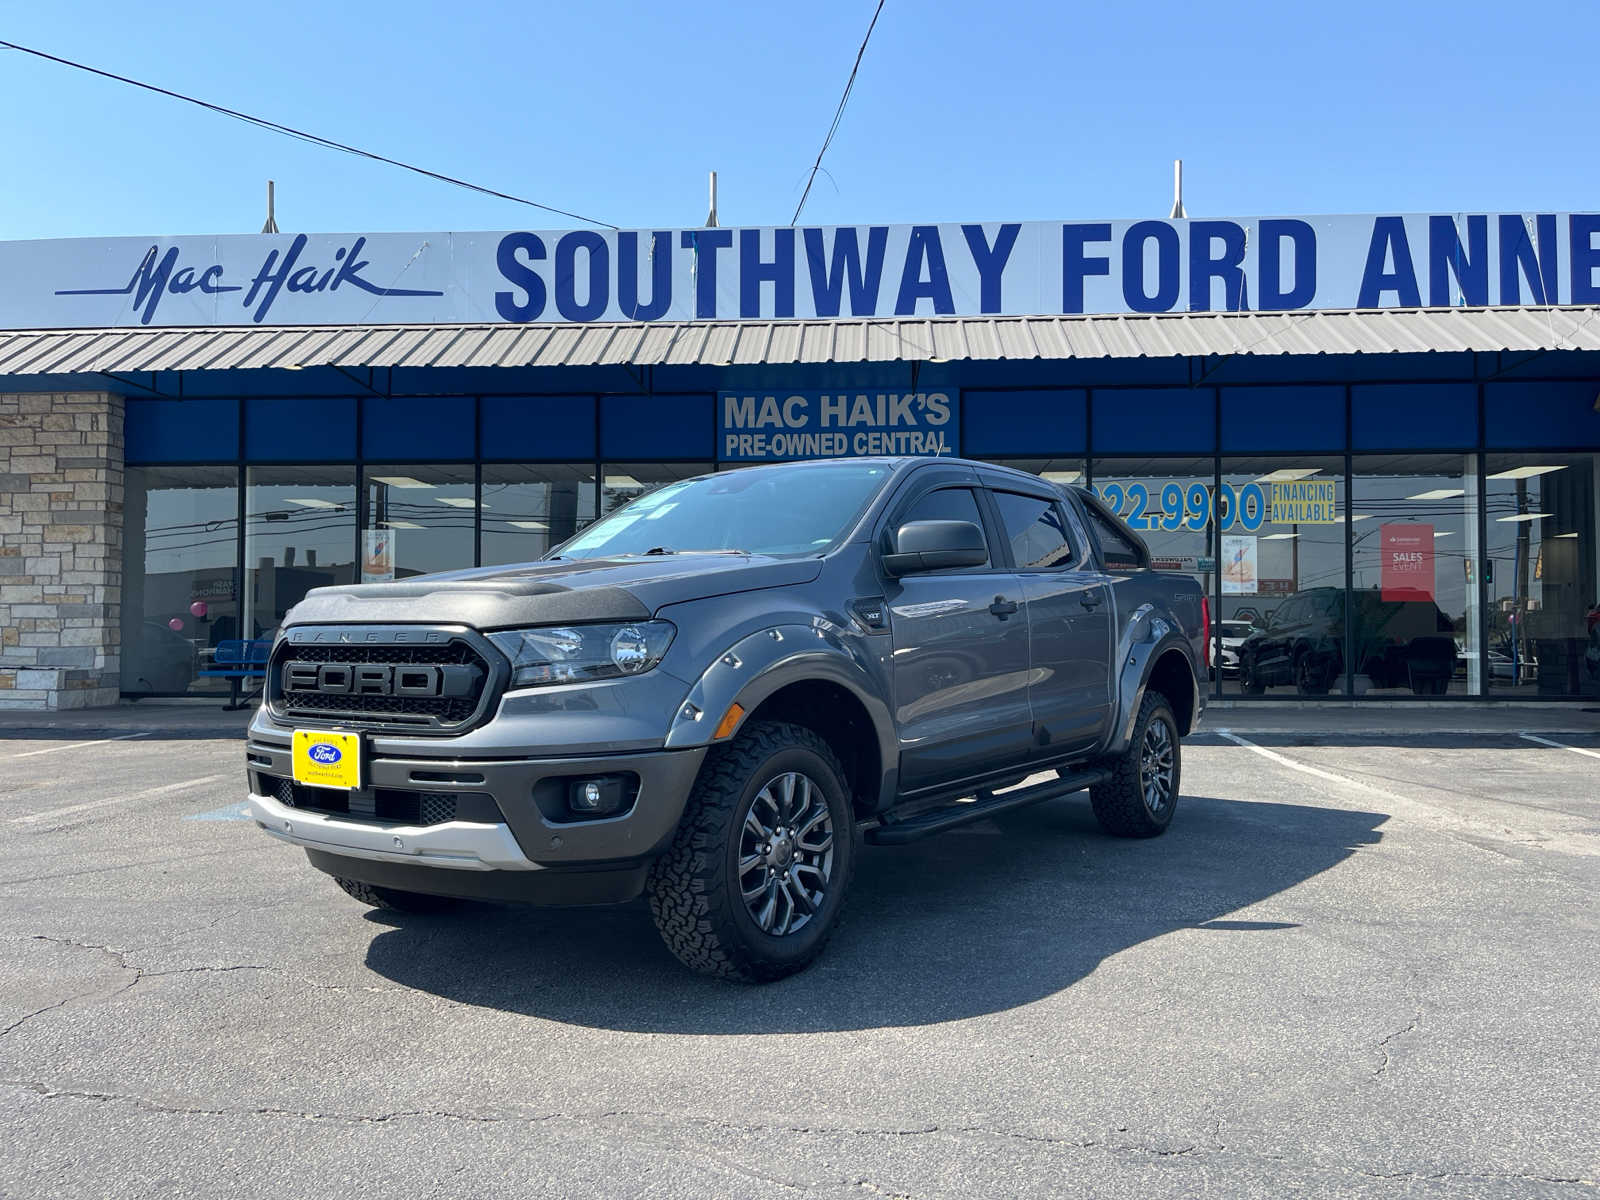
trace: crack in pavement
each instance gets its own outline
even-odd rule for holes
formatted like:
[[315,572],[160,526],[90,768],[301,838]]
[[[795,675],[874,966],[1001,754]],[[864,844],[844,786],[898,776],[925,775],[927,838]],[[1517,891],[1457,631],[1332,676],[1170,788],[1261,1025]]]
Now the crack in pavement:
[[1407,1025],[1385,1036],[1377,1043],[1375,1048],[1382,1054],[1383,1060],[1373,1073],[1373,1079],[1376,1080],[1385,1074],[1391,1064],[1391,1056],[1387,1048],[1391,1042],[1415,1030],[1423,1017],[1423,1007],[1418,1003],[1414,1016]]
[[[774,1133],[903,1138],[942,1135],[954,1137],[987,1137],[1118,1154],[1136,1153],[1165,1158],[1224,1153],[1282,1164],[1283,1155],[1259,1155],[1221,1144],[1221,1120],[1216,1121],[1216,1148],[1192,1144],[1174,1148],[1027,1133],[986,1127],[929,1125],[900,1129],[783,1125],[751,1125],[698,1117],[620,1109],[588,1113],[476,1113],[443,1109],[408,1109],[377,1113],[334,1112],[273,1106],[213,1107],[171,1104],[135,1094],[58,1088],[40,1080],[8,1079],[0,1083],[48,1099],[80,1100],[95,1103],[124,1103],[153,1114],[210,1117],[264,1117],[360,1125],[382,1125],[411,1119],[440,1120],[481,1125],[511,1124],[538,1125],[557,1121],[596,1125],[619,1120],[668,1122],[741,1133]],[[1597,1180],[1581,1175],[1544,1175],[1522,1172],[1478,1171],[1375,1170],[1358,1166],[1312,1162],[1303,1165],[1312,1170],[1329,1170],[1383,1181],[1424,1181],[1469,1180],[1595,1186]],[[693,1153],[741,1175],[791,1190],[810,1191],[814,1186],[750,1168],[700,1145]],[[912,1193],[884,1189],[859,1175],[839,1181],[889,1200],[910,1200]]]

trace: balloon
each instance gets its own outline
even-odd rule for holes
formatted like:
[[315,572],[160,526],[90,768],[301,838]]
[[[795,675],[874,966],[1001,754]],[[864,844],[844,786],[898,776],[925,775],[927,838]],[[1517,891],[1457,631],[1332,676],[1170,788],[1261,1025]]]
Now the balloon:
[[184,627],[184,620],[180,617],[173,617],[167,623],[170,629],[176,632],[181,632]]
[[195,601],[189,606],[189,610],[192,616],[202,619],[206,617],[208,610],[207,604],[203,601]]

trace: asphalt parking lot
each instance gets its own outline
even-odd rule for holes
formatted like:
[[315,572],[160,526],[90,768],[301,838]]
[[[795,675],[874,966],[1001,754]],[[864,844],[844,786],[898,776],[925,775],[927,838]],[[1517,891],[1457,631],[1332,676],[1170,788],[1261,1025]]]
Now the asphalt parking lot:
[[1134,843],[1101,836],[1082,798],[1058,801],[903,848],[866,850],[843,927],[819,966],[764,989],[709,982],[685,973],[660,944],[645,910],[474,910],[451,917],[371,914],[239,816],[241,745],[227,728],[0,726],[0,1191],[5,1196],[895,1196],[1597,1195],[1600,1178],[1600,722],[1539,733],[1410,727],[1322,732],[1311,715],[1246,728],[1218,714],[1186,749],[1183,805],[1167,837]]

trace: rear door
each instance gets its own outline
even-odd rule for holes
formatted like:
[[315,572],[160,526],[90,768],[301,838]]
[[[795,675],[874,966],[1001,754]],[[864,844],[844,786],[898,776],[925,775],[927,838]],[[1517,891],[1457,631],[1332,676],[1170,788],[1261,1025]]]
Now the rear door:
[[1002,485],[991,477],[991,495],[1009,554],[1027,600],[1030,637],[1030,696],[1033,718],[1033,744],[1036,758],[1053,758],[1090,748],[1098,742],[1111,713],[1112,607],[1109,583],[1088,552],[1085,533],[1069,516],[1065,503],[1048,490],[1030,491],[1007,480]]
[[990,562],[982,567],[924,573],[886,581],[885,596],[893,644],[891,677],[901,753],[901,788],[908,791],[934,787],[982,773],[998,762],[1019,761],[1027,756],[1032,725],[1028,688],[1028,622],[1025,598],[1017,576],[1005,568],[973,474],[939,470],[895,501],[877,535],[880,550],[889,531],[914,520],[961,520],[976,523],[990,535]]

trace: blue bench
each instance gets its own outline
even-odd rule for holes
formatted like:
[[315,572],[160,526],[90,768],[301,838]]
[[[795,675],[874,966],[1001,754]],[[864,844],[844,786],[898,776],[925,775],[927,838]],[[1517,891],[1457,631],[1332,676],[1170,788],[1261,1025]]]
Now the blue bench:
[[270,639],[225,639],[219,641],[213,652],[210,666],[199,670],[199,676],[227,678],[230,682],[230,701],[224,710],[231,711],[243,707],[242,697],[244,681],[248,679],[264,679],[272,643]]

